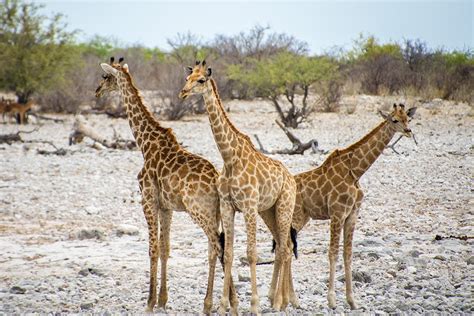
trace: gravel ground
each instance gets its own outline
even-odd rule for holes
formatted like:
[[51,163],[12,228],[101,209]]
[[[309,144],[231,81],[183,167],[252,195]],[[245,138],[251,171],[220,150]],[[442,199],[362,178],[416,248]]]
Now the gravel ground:
[[[25,140],[47,140],[70,151],[66,156],[39,155],[37,149],[54,150],[48,143],[0,144],[0,312],[12,313],[41,312],[140,313],[144,311],[148,289],[148,254],[147,229],[140,205],[140,197],[136,176],[142,165],[140,151],[96,150],[87,142],[69,147],[67,143],[73,120],[72,116],[63,115],[64,123],[45,122],[37,132],[21,135]],[[405,138],[397,146],[400,156],[388,148],[361,180],[365,196],[355,234],[354,263],[355,296],[362,310],[379,313],[410,313],[442,312],[471,314],[474,310],[472,297],[473,239],[463,240],[451,238],[436,241],[435,236],[473,236],[473,154],[474,114],[471,106],[436,100],[424,103],[408,100],[409,104],[417,103],[419,109],[411,127],[417,138],[419,145]],[[176,213],[173,218],[168,280],[169,290],[168,313],[196,313],[202,311],[207,279],[207,238],[185,213]],[[375,109],[385,108],[396,99],[389,98],[358,96],[344,98],[340,113],[316,113],[295,132],[303,141],[316,138],[321,149],[329,150],[349,145],[364,135],[381,120]],[[293,263],[295,287],[301,304],[300,309],[287,308],[290,314],[329,313],[326,300],[328,273],[327,251],[329,236],[328,221],[311,221],[299,235],[300,258]],[[250,102],[234,101],[225,103],[231,109],[230,116],[238,128],[249,135],[257,134],[268,149],[286,148],[291,144],[274,122],[276,115],[268,103],[259,100]],[[193,152],[208,158],[220,169],[223,163],[213,140],[206,115],[198,115],[176,122],[162,122],[174,129],[180,141]],[[242,312],[248,312],[250,301],[249,269],[245,264],[245,230],[242,216],[237,214],[234,271]],[[87,116],[89,123],[110,137],[115,130],[124,138],[131,138],[128,123],[121,119],[110,119],[102,115]],[[327,155],[306,153],[302,156],[274,155],[296,173],[318,166]],[[257,270],[262,312],[271,312],[267,295],[272,271],[272,265],[258,265]],[[270,234],[260,220],[257,234],[259,258],[264,261],[272,259]],[[342,260],[340,256],[336,278],[338,313],[350,311],[345,299]],[[213,306],[217,308],[222,288],[222,269],[217,267]],[[1,124],[1,134],[18,131],[18,125]],[[29,130],[38,123],[33,122],[20,130]]]

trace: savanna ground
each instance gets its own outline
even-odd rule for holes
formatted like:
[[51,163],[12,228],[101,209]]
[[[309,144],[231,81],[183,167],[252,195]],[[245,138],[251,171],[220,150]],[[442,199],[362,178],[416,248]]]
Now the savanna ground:
[[[43,312],[119,312],[142,313],[146,304],[149,266],[147,228],[140,204],[140,196],[136,176],[143,161],[139,151],[97,150],[90,147],[90,141],[68,147],[68,138],[74,118],[70,115],[58,115],[65,123],[44,122],[37,132],[21,135],[26,140],[48,140],[73,152],[63,156],[37,154],[37,149],[53,149],[47,144],[17,143],[0,146],[0,312],[10,313]],[[353,265],[356,300],[366,311],[388,313],[396,312],[421,313],[430,312],[473,313],[472,287],[473,241],[450,238],[436,241],[434,236],[473,236],[473,144],[474,124],[472,106],[437,100],[425,102],[408,99],[406,104],[420,107],[411,125],[418,142],[404,138],[397,144],[398,155],[388,148],[360,181],[365,193],[355,236]],[[199,313],[202,309],[207,277],[207,238],[185,213],[175,213],[173,218],[169,267],[169,297],[167,313]],[[321,149],[330,150],[351,144],[364,135],[381,120],[376,110],[402,100],[392,98],[360,96],[343,98],[339,113],[316,113],[295,132],[303,141],[316,138]],[[329,239],[328,221],[311,221],[299,235],[300,258],[293,263],[294,281],[301,309],[288,308],[291,314],[328,313],[326,298],[328,273],[327,247]],[[266,101],[233,101],[226,104],[237,127],[250,136],[256,133],[268,149],[286,148],[291,145],[274,121],[277,115]],[[222,162],[205,115],[187,116],[183,121],[163,121],[163,125],[172,127],[180,140],[189,150],[207,158],[220,169]],[[248,312],[250,301],[249,269],[246,263],[245,229],[242,216],[237,214],[234,271],[241,312]],[[95,128],[111,138],[114,128],[124,138],[132,138],[126,119],[109,119],[104,115],[88,115],[87,120]],[[307,154],[301,156],[274,155],[294,173],[313,168],[321,163],[328,154]],[[262,312],[271,312],[267,295],[272,271],[272,265],[258,265],[257,270]],[[257,235],[258,254],[262,261],[271,260],[271,236],[260,220]],[[340,256],[336,278],[338,306],[336,312],[350,311],[345,301],[342,261]],[[222,269],[217,267],[213,307],[218,305],[222,288]],[[31,129],[39,123],[31,119],[31,126],[1,125],[1,134]]]

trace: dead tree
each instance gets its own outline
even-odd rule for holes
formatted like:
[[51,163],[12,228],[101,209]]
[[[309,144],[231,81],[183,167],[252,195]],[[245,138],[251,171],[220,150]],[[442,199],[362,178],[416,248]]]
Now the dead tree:
[[47,144],[51,146],[56,149],[53,151],[49,151],[42,149],[37,149],[37,154],[48,155],[52,154],[55,155],[59,155],[64,156],[69,152],[62,148],[55,146],[53,142],[45,140],[23,140],[19,134],[29,134],[35,132],[40,128],[36,128],[30,131],[19,131],[12,134],[8,134],[0,135],[0,143],[6,143],[10,145],[15,142],[26,143],[30,143],[34,144],[36,143]]
[[283,130],[285,134],[293,144],[292,148],[288,149],[284,149],[269,151],[264,148],[260,140],[256,134],[254,135],[259,145],[260,149],[259,149],[262,153],[267,154],[284,154],[293,155],[298,154],[302,155],[307,150],[311,148],[313,153],[325,154],[329,152],[318,148],[318,143],[316,139],[313,139],[303,144],[300,139],[299,139],[286,127],[279,121],[275,120],[276,124]]
[[69,137],[69,145],[81,143],[85,136],[100,144],[107,148],[128,150],[136,148],[136,142],[133,140],[125,140],[120,138],[115,135],[113,140],[110,140],[102,136],[95,130],[92,127],[88,126],[83,116],[79,115],[75,117],[75,121],[73,125],[73,129]]

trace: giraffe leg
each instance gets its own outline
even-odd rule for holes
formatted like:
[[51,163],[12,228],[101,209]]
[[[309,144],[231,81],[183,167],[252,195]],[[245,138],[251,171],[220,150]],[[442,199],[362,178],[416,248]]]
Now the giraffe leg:
[[[228,201],[221,199],[220,204],[221,215],[224,233],[225,237],[224,258],[224,279],[223,292],[218,313],[224,315],[227,311],[229,304],[230,291],[232,279],[233,248],[234,234],[234,221],[235,213],[232,207]],[[231,312],[232,316],[237,314],[237,303],[235,307],[232,306]]]
[[160,243],[159,241],[160,249],[161,273],[161,280],[159,296],[158,301],[158,307],[165,309],[168,298],[167,283],[167,263],[170,253],[170,232],[173,210],[162,210],[159,212],[160,230]]
[[[281,265],[277,291],[274,308],[281,311],[285,310],[289,302],[290,281],[291,249],[290,229],[295,205],[295,188],[290,188],[286,187],[282,192],[275,206],[276,208],[276,222],[278,230],[279,250],[277,254],[280,258]],[[281,305],[278,306],[280,298],[281,296]]]
[[251,291],[252,291],[250,312],[255,315],[259,314],[259,299],[257,286],[256,271],[257,256],[256,241],[256,231],[257,211],[251,209],[244,213],[244,218],[246,223],[247,237],[247,255],[250,268],[251,280]]
[[[229,297],[231,309],[231,311],[235,311],[234,315],[235,314],[237,314],[238,306],[238,301],[237,292],[236,292],[232,276],[231,275],[230,280]],[[223,263],[222,261],[222,265],[223,271],[225,268],[224,261]]]
[[146,312],[152,312],[157,300],[157,294],[156,290],[157,286],[157,271],[159,251],[158,234],[158,216],[156,198],[156,187],[144,168],[138,175],[138,179],[142,196],[142,205],[144,214],[148,225],[149,241],[150,274],[149,293],[147,304]]
[[[274,299],[276,286],[277,285],[278,277],[281,265],[280,258],[276,255],[278,250],[279,249],[275,248],[275,255],[274,266],[271,283],[270,288],[268,293],[268,297],[270,301],[270,305],[273,306]],[[276,226],[275,211],[274,207],[270,209],[259,213],[260,215],[266,225],[269,229],[273,237],[274,242],[276,243],[277,237]]]
[[330,272],[329,276],[328,297],[327,296],[328,302],[328,307],[334,309],[336,306],[335,281],[335,272],[338,254],[339,248],[339,244],[342,227],[341,219],[333,217],[335,218],[331,218],[330,229],[330,242],[328,256],[329,254],[329,264]]
[[357,219],[358,209],[354,209],[350,215],[349,215],[344,224],[344,253],[343,251],[345,274],[346,294],[346,298],[348,303],[353,310],[358,308],[353,296],[352,287],[352,246],[353,236]]
[[[211,313],[211,311],[213,304],[213,290],[215,273],[215,269],[217,261],[217,253],[215,249],[215,245],[209,239],[208,246],[208,259],[209,263],[208,280],[206,294],[204,301],[203,313],[207,315]],[[215,241],[217,242],[217,238]]]
[[183,201],[190,216],[194,222],[202,228],[208,239],[208,276],[206,294],[204,300],[203,314],[210,314],[213,304],[213,293],[215,274],[215,270],[218,254],[219,256],[221,250],[219,242],[218,228],[220,220],[220,214],[218,208],[218,202],[212,203],[208,203],[207,200],[201,201],[200,197],[192,196],[183,197]]
[[291,266],[292,257],[290,257],[289,278],[289,293],[290,297],[289,300],[291,304],[292,304],[294,308],[299,308],[299,302],[298,298],[295,293],[293,282],[292,273],[292,264]]

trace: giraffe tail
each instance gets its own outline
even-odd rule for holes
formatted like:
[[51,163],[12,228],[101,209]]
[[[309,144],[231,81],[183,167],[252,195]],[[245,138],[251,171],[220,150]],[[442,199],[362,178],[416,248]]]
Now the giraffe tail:
[[[298,255],[297,240],[297,230],[292,227],[291,226],[290,234],[291,240],[293,244],[293,253],[296,259],[298,259]],[[276,243],[274,239],[272,241],[273,243],[271,252],[274,253],[276,248]]]

